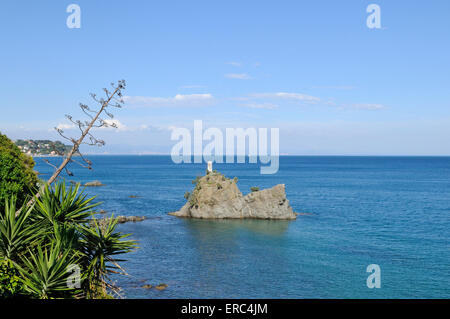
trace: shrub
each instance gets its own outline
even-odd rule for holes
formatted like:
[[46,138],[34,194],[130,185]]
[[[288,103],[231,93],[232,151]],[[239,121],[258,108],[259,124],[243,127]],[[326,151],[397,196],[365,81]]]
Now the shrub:
[[191,208],[197,204],[197,199],[195,195],[195,193],[193,193],[192,196],[189,197],[189,203]]
[[250,188],[251,192],[255,192],[259,191],[259,187],[252,187]]
[[[33,206],[17,209],[14,197],[8,200],[4,210],[0,212],[0,296],[43,298],[108,298],[109,293],[118,291],[110,277],[113,273],[123,273],[123,269],[117,263],[124,260],[118,256],[136,249],[135,241],[126,239],[127,235],[116,232],[117,218],[111,217],[103,227],[93,217],[97,204],[92,204],[93,198],[87,198],[79,189],[79,183],[74,187],[67,188],[63,182],[52,187],[46,186],[40,193],[40,197]],[[79,279],[79,285],[71,286],[67,284],[69,279]],[[80,272],[72,272],[76,267]],[[76,274],[75,278],[71,274]]]
[[14,196],[17,198],[17,202],[21,204],[25,201],[26,197],[34,194],[38,180],[36,173],[33,170],[35,164],[33,159],[29,156],[21,152],[21,150],[9,139],[4,135],[0,134],[0,211],[3,211],[5,206],[5,200]]
[[19,279],[19,272],[6,260],[0,260],[0,298],[7,298],[16,296],[21,291],[21,287]]

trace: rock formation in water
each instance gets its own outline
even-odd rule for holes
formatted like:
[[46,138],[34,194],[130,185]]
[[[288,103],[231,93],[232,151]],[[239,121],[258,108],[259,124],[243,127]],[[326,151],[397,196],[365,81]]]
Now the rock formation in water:
[[[131,222],[138,222],[143,221],[147,218],[144,216],[118,216],[116,217],[108,217],[100,218],[96,220],[100,227],[103,228],[108,227],[106,226],[110,223],[111,219],[112,218],[116,219],[118,224],[121,224]],[[93,223],[93,221],[90,222]]]
[[269,189],[259,190],[254,187],[252,192],[244,196],[237,186],[237,178],[232,180],[215,171],[193,181],[196,185],[192,193],[186,193],[185,197],[188,201],[179,211],[168,214],[179,217],[214,219],[241,219],[245,218],[266,219],[277,219],[288,220],[296,218],[296,213],[294,213],[286,197],[284,184],[277,185]]
[[104,186],[104,184],[103,184],[99,181],[95,180],[97,181],[88,182],[83,185],[86,187],[97,187]]

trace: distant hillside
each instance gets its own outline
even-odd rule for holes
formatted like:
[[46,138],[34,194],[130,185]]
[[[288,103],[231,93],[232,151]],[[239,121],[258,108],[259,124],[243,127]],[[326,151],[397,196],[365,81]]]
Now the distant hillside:
[[33,156],[58,156],[65,155],[70,150],[72,146],[66,145],[59,141],[54,142],[49,140],[17,140],[15,143],[21,150],[23,152]]

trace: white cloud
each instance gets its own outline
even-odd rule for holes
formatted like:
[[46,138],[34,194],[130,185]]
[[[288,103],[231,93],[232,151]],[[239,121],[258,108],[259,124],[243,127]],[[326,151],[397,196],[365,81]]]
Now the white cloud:
[[115,130],[121,132],[126,132],[147,131],[161,131],[166,130],[169,128],[162,126],[157,126],[145,124],[140,124],[126,125],[117,119],[105,119],[104,122],[109,126],[105,127],[100,127],[103,129],[108,129]]
[[116,129],[119,131],[125,131],[129,130],[127,126],[122,123],[117,119],[104,119],[103,122],[104,122],[109,126],[105,127],[101,127],[104,128],[111,128]]
[[208,100],[212,98],[212,95],[210,94],[195,94],[185,95],[177,94],[174,98],[175,101],[193,101],[204,100]]
[[242,66],[242,63],[233,61],[229,62],[227,62],[227,64],[238,67]]
[[129,104],[141,107],[187,107],[208,106],[213,105],[215,101],[214,97],[210,94],[188,94],[186,95],[178,94],[173,97],[160,97],[138,96],[125,96],[124,101]]
[[248,80],[253,78],[252,77],[245,73],[230,73],[225,75],[225,77],[232,79]]
[[276,92],[278,93],[261,93],[251,94],[250,96],[254,98],[259,98],[278,99],[283,99],[300,101],[309,102],[319,102],[320,98],[300,93],[299,93],[298,93]]
[[75,125],[73,124],[64,123],[60,123],[55,127],[58,129],[62,130],[66,130],[75,128]]

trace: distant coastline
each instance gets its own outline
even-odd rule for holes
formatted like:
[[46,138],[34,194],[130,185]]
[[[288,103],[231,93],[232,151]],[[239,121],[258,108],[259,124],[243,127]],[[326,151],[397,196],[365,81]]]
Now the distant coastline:
[[[355,157],[360,157],[365,158],[369,157],[380,158],[386,157],[393,158],[397,157],[400,158],[412,158],[417,157],[415,158],[437,157],[441,158],[450,157],[450,153],[449,155],[318,155],[296,154],[283,154],[278,157],[350,157],[348,158]],[[109,154],[101,153],[83,153],[84,156],[161,156],[170,157],[172,154],[149,154],[127,153],[107,153]],[[31,156],[36,157],[62,157],[62,155],[41,155],[43,154],[35,155],[31,154]],[[79,156],[78,154],[73,156]]]
[[14,142],[21,151],[26,154],[33,157],[56,157],[63,156],[69,152],[72,146],[63,144],[61,141],[39,140],[34,140],[30,139],[26,140],[21,140],[19,139]]

